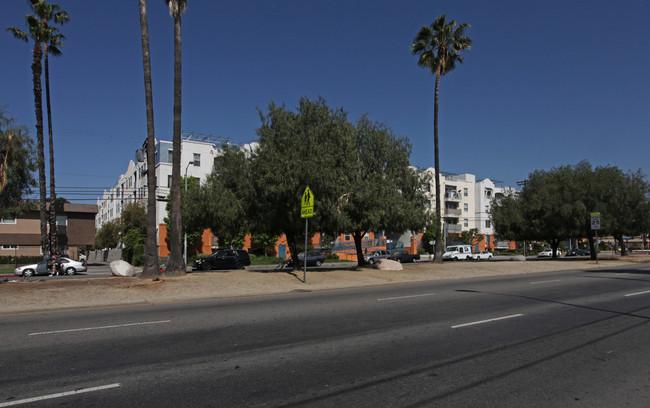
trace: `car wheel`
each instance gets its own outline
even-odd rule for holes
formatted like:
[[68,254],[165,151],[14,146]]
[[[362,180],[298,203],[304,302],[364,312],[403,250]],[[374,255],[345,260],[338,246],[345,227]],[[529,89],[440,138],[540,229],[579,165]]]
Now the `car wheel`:
[[203,270],[207,270],[206,271],[211,269],[211,263],[209,262],[205,262],[201,265],[201,269]]
[[402,262],[401,258],[397,258],[396,260],[399,264],[400,263]]
[[236,269],[243,269],[244,267],[243,263],[239,261],[236,261],[235,266]]
[[454,261],[458,261],[460,259],[458,257],[454,257],[453,259]]
[[28,270],[24,270],[22,276],[25,277],[30,277],[34,275],[34,270],[30,269],[26,269]]
[[76,272],[75,268],[71,267],[70,267],[66,269],[65,272],[68,275],[74,275]]
[[319,267],[322,265],[322,261],[321,260],[317,260],[316,262],[316,266]]
[[372,265],[373,263],[374,265],[374,259],[369,259],[368,264]]

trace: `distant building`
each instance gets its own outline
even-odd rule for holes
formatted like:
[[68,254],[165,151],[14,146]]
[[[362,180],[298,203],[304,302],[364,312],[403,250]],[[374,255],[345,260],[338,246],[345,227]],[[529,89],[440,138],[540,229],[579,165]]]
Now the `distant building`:
[[[129,161],[126,171],[118,177],[117,183],[109,190],[105,190],[101,198],[97,200],[98,211],[95,221],[95,225],[98,231],[105,223],[119,219],[125,206],[130,203],[136,202],[140,203],[146,207],[148,194],[146,152],[142,149],[137,149],[135,160]],[[192,133],[184,133],[181,142],[181,177],[194,177],[201,186],[206,180],[208,175],[212,173],[215,158],[220,154],[220,144],[230,140],[218,137],[199,135]],[[160,245],[159,252],[162,257],[169,253],[166,243],[167,234],[164,220],[167,216],[167,198],[171,189],[173,146],[172,141],[156,140],[155,145],[155,153],[156,195],[157,203],[156,207],[157,241]],[[212,243],[206,242],[208,252]],[[161,225],[163,230],[161,235]]]
[[[97,205],[65,203],[62,209],[56,211],[57,223],[58,253],[78,260],[80,246],[94,246],[95,238],[95,216],[97,212]],[[40,210],[36,207],[24,214],[16,217],[0,218],[0,256],[33,256],[48,255],[41,252],[40,220]]]
[[[441,214],[445,233],[450,236],[472,229],[478,229],[478,233],[485,238],[473,249],[506,249],[512,246],[509,242],[496,238],[489,210],[494,201],[516,190],[511,187],[497,186],[495,181],[488,178],[477,180],[475,175],[466,173],[462,174],[441,173],[440,177],[441,191]],[[428,207],[430,211],[435,211],[435,169],[429,168],[425,170],[431,177],[430,184],[423,186],[429,200]]]

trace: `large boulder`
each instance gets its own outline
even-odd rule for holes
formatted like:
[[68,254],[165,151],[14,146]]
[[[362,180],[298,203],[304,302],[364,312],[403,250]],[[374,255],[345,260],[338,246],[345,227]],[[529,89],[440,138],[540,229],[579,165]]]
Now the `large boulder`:
[[526,261],[526,257],[525,257],[522,255],[514,255],[516,256],[510,257],[511,261]]
[[396,271],[403,270],[403,268],[402,264],[396,261],[387,259],[382,259],[378,261],[380,262],[375,263],[375,268],[381,270]]
[[112,276],[127,277],[132,277],[136,275],[136,271],[135,267],[131,265],[127,262],[122,260],[111,261],[110,266]]

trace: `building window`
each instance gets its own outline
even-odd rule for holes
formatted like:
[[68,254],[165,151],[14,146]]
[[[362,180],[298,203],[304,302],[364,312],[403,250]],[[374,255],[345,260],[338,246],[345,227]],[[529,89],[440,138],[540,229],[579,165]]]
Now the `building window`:
[[468,203],[464,203],[464,212],[468,212]]
[[172,187],[172,175],[168,175],[167,182],[167,187],[170,188]]
[[168,151],[168,163],[173,163],[173,151],[174,150],[170,149]]
[[464,196],[467,197],[468,197],[468,188],[464,188],[463,193]]
[[345,234],[344,236],[344,240],[347,241],[351,241],[351,235],[349,234]]
[[464,227],[468,227],[468,220],[466,217],[463,221]]
[[194,177],[195,182],[196,180],[196,185],[200,187],[200,178],[198,177]]
[[6,216],[8,217],[0,218],[0,224],[16,224],[17,222],[16,217]]
[[491,228],[491,222],[490,220],[486,220],[485,223],[485,228]]
[[2,245],[2,250],[17,250],[18,248],[18,246],[14,245]]
[[56,216],[56,225],[59,226],[67,226],[67,216]]
[[198,153],[194,153],[193,156],[193,165],[199,167],[201,163],[200,162],[200,154]]

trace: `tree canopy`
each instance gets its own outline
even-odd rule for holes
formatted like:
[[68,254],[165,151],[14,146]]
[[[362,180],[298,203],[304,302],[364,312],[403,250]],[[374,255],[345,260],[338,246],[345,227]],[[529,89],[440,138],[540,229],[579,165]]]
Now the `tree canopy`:
[[611,166],[592,168],[588,161],[584,161],[574,166],[561,166],[548,171],[537,170],[530,174],[521,192],[507,196],[495,202],[491,209],[491,215],[496,232],[501,238],[516,240],[543,240],[549,242],[553,250],[553,257],[559,244],[563,239],[574,238],[589,238],[592,256],[596,256],[594,245],[594,232],[590,226],[590,212],[601,212],[601,228],[599,235],[609,234],[619,241],[624,252],[623,236],[639,234],[650,229],[650,203],[648,196],[650,189],[644,175],[641,171],[625,173],[617,167]]
[[235,236],[237,232],[250,232],[257,236],[264,234],[274,236],[285,234],[293,257],[298,257],[298,238],[304,238],[305,222],[300,215],[300,199],[307,185],[315,196],[314,216],[309,221],[310,234],[316,231],[335,237],[339,232],[353,232],[358,243],[358,261],[363,263],[363,255],[360,250],[361,237],[368,231],[421,229],[425,222],[424,197],[420,192],[421,180],[416,170],[409,166],[410,145],[406,138],[398,138],[384,125],[371,122],[364,116],[353,125],[342,108],[330,109],[323,98],[313,99],[301,98],[295,111],[271,102],[265,112],[260,111],[261,126],[257,130],[258,140],[248,151],[224,145],[221,155],[215,159],[214,172],[196,192],[188,191],[187,220],[188,228],[208,227],[218,235]]
[[25,126],[17,124],[15,119],[2,107],[0,109],[0,217],[19,214],[25,210],[28,203],[27,196],[32,193],[32,188],[36,186],[36,181],[33,174],[37,169],[34,151],[34,142],[30,137]]

